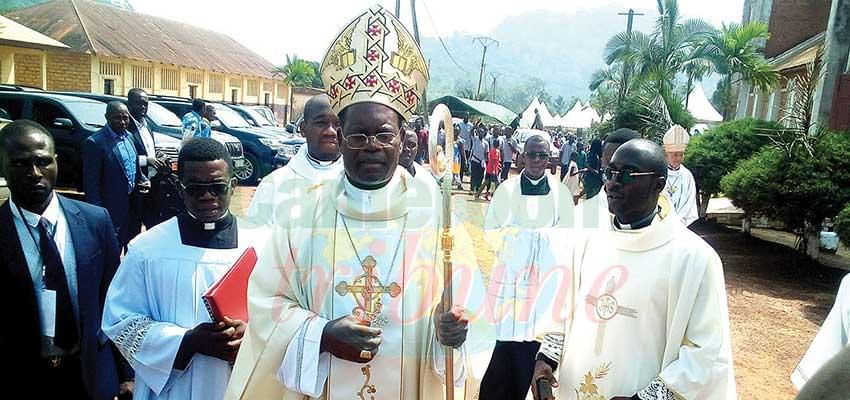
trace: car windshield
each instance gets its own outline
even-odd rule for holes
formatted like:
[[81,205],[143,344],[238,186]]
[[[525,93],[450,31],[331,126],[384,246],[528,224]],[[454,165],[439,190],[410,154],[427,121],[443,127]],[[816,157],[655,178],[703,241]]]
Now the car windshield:
[[63,103],[79,122],[91,127],[99,128],[104,126],[105,122],[106,103],[96,102],[93,101],[89,102],[62,100]]
[[178,117],[172,112],[160,105],[149,101],[147,115],[156,125],[168,127],[181,127],[182,123],[179,117]]
[[255,110],[248,108],[243,108],[244,111],[257,123],[261,126],[274,126],[267,118]]
[[257,106],[253,108],[252,109],[258,112],[262,115],[269,121],[274,121],[275,118],[273,113],[272,112],[268,107],[264,106]]
[[221,122],[221,123],[230,128],[250,128],[251,126],[245,119],[241,117],[238,113],[227,107],[219,104],[214,104],[216,111],[216,116]]

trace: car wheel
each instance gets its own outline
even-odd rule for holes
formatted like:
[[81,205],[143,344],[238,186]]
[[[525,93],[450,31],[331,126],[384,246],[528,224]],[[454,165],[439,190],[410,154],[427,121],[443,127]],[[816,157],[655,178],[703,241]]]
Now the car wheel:
[[253,185],[257,183],[260,173],[260,165],[256,157],[251,154],[245,153],[245,163],[243,167],[235,171],[234,174],[241,185]]

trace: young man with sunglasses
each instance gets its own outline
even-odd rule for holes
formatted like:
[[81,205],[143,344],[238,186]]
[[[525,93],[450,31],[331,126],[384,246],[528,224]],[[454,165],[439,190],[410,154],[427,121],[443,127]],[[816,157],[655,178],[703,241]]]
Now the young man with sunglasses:
[[536,361],[532,389],[536,399],[552,399],[540,395],[537,388],[539,379],[547,379],[560,398],[645,399],[666,399],[675,398],[721,400],[736,399],[730,333],[723,271],[719,257],[709,245],[683,225],[666,196],[661,196],[667,178],[667,165],[664,153],[658,145],[648,140],[633,139],[620,146],[603,172],[610,211],[614,216],[614,229],[595,231],[575,245],[568,299],[564,309],[573,311],[560,326],[538,327],[538,333],[545,337]]
[[185,212],[141,234],[132,242],[107,294],[102,326],[103,332],[112,339],[136,372],[135,399],[177,398],[182,399],[222,399],[246,326],[245,322],[225,317],[223,321],[212,322],[201,296],[207,288],[223,276],[248,247],[262,242],[257,231],[248,228],[230,213],[229,206],[236,183],[229,154],[222,144],[208,138],[195,138],[182,147],[178,160],[179,189],[186,208]]
[[[531,381],[536,355],[540,345],[535,339],[533,327],[526,305],[542,303],[547,294],[533,295],[537,274],[530,273],[529,266],[539,264],[528,260],[539,259],[538,254],[550,252],[545,240],[540,240],[541,228],[558,227],[567,228],[572,227],[574,201],[569,189],[554,175],[545,173],[550,153],[550,143],[541,136],[533,136],[526,141],[523,157],[527,163],[519,176],[512,177],[498,186],[486,214],[484,227],[488,232],[488,241],[495,247],[499,264],[492,273],[490,285],[497,295],[495,310],[510,310],[496,321],[497,338],[493,355],[481,385],[481,399],[521,400],[526,398]],[[503,232],[511,232],[510,240],[505,240]],[[513,228],[505,231],[499,228]]]
[[247,218],[256,224],[272,225],[277,218],[278,211],[285,212],[292,212],[286,207],[303,194],[309,187],[325,181],[338,178],[342,173],[343,168],[338,138],[339,120],[336,114],[331,111],[328,95],[321,94],[311,98],[305,103],[303,119],[299,127],[306,140],[306,145],[301,147],[287,165],[274,171],[262,179],[257,188],[247,212]]

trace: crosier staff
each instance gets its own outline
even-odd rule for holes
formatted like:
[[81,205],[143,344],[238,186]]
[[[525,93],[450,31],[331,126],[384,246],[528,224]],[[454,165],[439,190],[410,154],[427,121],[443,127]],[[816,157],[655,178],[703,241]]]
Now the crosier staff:
[[[453,302],[452,297],[452,266],[451,255],[453,244],[453,236],[451,230],[451,207],[452,168],[454,160],[454,130],[451,113],[447,106],[443,104],[438,104],[432,113],[429,123],[429,132],[434,132],[429,137],[429,162],[432,173],[439,181],[442,194],[442,208],[443,228],[441,236],[441,248],[443,252],[443,266],[444,288],[442,296],[443,312],[451,312]],[[453,349],[449,346],[444,346],[445,357],[446,395],[447,400],[454,399],[453,368]],[[445,146],[441,148],[439,144],[439,133],[440,123],[444,125],[445,135]]]

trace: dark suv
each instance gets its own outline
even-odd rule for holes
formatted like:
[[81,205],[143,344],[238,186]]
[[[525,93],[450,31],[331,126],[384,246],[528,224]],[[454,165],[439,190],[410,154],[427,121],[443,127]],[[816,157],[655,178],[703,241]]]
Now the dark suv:
[[[77,189],[82,191],[82,158],[84,141],[92,134],[101,129],[105,124],[106,103],[96,100],[39,91],[0,91],[0,108],[12,119],[29,119],[35,121],[50,131],[55,141],[59,172],[57,180],[57,186]],[[172,137],[155,133],[157,151],[172,157],[178,154],[180,142]]]
[[[146,120],[149,127],[154,134],[161,134],[169,136],[178,140],[182,140],[182,124],[180,119],[172,112],[158,104],[149,101],[148,111]],[[211,133],[211,138],[223,144],[227,149],[233,161],[234,170],[238,177],[244,168],[246,163],[241,142],[237,138],[225,133],[216,131]],[[59,92],[59,94],[63,94],[106,102],[117,100],[126,103],[127,99],[126,97],[85,93]],[[178,158],[169,156],[169,157],[175,164]]]
[[[213,123],[213,129],[229,134],[239,139],[242,143],[246,164],[241,181],[252,184],[278,167],[286,165],[305,141],[302,137],[285,136],[266,129],[253,127],[235,111],[220,103],[209,102],[216,108],[216,116],[218,121]],[[181,117],[192,110],[191,99],[178,97],[158,96],[150,96],[150,101],[158,104],[171,111],[179,117]]]

